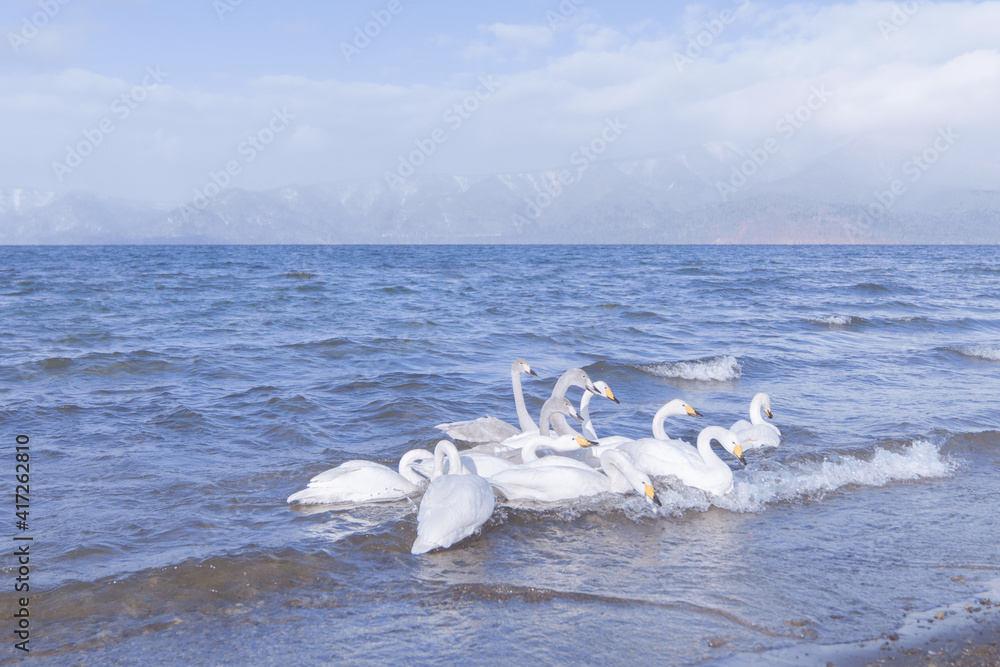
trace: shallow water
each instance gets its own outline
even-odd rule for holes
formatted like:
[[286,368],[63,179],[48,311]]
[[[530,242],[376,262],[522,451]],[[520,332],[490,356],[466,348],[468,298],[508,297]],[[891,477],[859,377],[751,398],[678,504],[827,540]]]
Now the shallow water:
[[[485,663],[522,659],[558,664],[652,660],[658,664],[702,664],[780,649],[874,639],[901,626],[910,612],[944,606],[989,589],[1000,576],[1000,526],[995,513],[1000,481],[1000,250],[992,247],[37,247],[0,249],[0,435],[9,454],[19,433],[31,437],[32,659],[79,663],[380,663],[398,661],[448,665],[463,655]],[[412,557],[416,501],[345,510],[289,507],[284,500],[316,474],[354,457],[392,464],[410,447],[434,447],[438,423],[489,414],[515,422],[508,366],[519,355],[542,376],[524,380],[527,403],[535,413],[561,371],[577,365],[610,384],[622,405],[595,399],[590,408],[599,434],[646,435],[657,407],[680,396],[707,416],[668,421],[668,433],[691,441],[704,425],[744,420],[753,393],[767,391],[784,440],[780,449],[750,452],[729,496],[716,499],[667,479],[656,480],[663,507],[656,510],[637,497],[602,497],[559,507],[500,506],[482,532],[447,551]],[[1,601],[7,619],[15,602],[9,592]]]

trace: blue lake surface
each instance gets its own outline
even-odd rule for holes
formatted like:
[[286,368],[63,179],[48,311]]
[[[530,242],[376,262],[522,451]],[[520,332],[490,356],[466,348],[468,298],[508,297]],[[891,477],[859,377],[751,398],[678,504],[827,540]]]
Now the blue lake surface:
[[[29,435],[31,448],[32,662],[177,664],[451,664],[462,658],[478,664],[712,664],[783,649],[879,639],[913,614],[975,596],[1000,579],[1000,249],[994,247],[528,246],[0,247],[0,437],[12,488],[15,435]],[[514,357],[525,357],[541,377],[523,380],[528,406],[535,415],[562,371],[577,366],[611,386],[622,405],[595,399],[590,408],[599,435],[648,436],[652,416],[663,403],[679,396],[705,414],[703,420],[672,418],[667,431],[692,443],[700,428],[746,419],[751,396],[767,391],[784,443],[777,449],[749,452],[745,469],[732,459],[736,488],[721,499],[658,477],[659,509],[634,496],[607,496],[550,507],[500,504],[481,532],[448,550],[412,557],[418,499],[349,509],[289,506],[285,499],[318,473],[356,457],[393,465],[411,447],[431,448],[442,435],[434,425],[489,414],[516,423],[509,370]],[[5,540],[16,534],[11,493]],[[16,600],[9,591],[0,602],[7,619]],[[12,583],[16,568],[5,558],[3,577]]]

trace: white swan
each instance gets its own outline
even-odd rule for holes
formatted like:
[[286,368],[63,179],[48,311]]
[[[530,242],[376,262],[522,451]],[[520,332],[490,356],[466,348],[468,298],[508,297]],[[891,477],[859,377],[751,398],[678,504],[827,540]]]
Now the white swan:
[[491,484],[509,500],[529,500],[543,502],[555,502],[606,493],[625,493],[635,491],[651,503],[661,505],[648,475],[637,469],[622,452],[610,451],[601,456],[601,462],[604,472],[560,465],[523,466],[498,473],[490,480]]
[[527,409],[522,390],[520,375],[524,373],[537,377],[535,373],[524,359],[516,358],[511,365],[512,385],[520,428],[489,415],[478,419],[440,424],[435,427],[445,432],[450,438],[467,442],[477,443],[501,441],[525,431],[538,430]]
[[[489,482],[483,477],[465,471],[459,454],[453,443],[442,439],[436,444],[434,456],[435,460],[434,475],[421,500],[418,512],[417,536],[411,548],[411,554],[422,554],[436,548],[447,548],[475,532],[491,517],[495,506],[495,497]],[[444,457],[446,453],[449,460],[449,472],[444,474]]]
[[364,460],[352,460],[317,475],[311,479],[306,488],[288,497],[287,503],[316,504],[357,504],[400,500],[419,491],[426,480],[414,471],[414,464],[417,460],[434,456],[431,452],[421,449],[413,449],[404,454],[398,465],[398,472],[380,464]]
[[[668,417],[679,416],[689,416],[702,417],[703,415],[691,406],[681,399],[673,399],[662,406],[655,414],[652,420],[652,431],[654,439],[663,440],[673,440],[665,433],[665,422]],[[591,450],[596,457],[608,449],[617,448],[626,443],[634,442],[634,439],[621,436],[609,436],[598,440],[598,446]]]
[[768,418],[773,418],[768,394],[762,392],[756,394],[751,401],[749,412],[752,421],[740,420],[734,423],[730,428],[738,437],[743,448],[747,450],[768,446],[780,446],[780,430],[772,424],[765,422],[761,414],[762,409]]
[[[589,403],[594,394],[589,391],[585,391],[581,399],[579,413],[583,421],[581,428],[582,436],[591,441],[597,441],[598,437],[589,414]],[[594,386],[602,395],[620,405],[620,401],[615,396],[610,387],[604,381],[595,381]]]
[[686,485],[705,490],[716,495],[724,495],[733,489],[733,475],[729,466],[712,451],[711,442],[715,439],[745,465],[741,446],[736,435],[724,427],[710,426],[701,431],[697,439],[697,448],[693,448],[689,444],[675,440],[643,439],[622,445],[618,448],[631,456],[636,468],[654,476],[675,475]]

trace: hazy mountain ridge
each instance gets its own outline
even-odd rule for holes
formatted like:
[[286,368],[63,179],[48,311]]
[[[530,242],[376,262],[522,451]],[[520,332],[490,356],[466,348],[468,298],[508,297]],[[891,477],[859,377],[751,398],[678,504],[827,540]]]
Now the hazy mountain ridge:
[[200,209],[190,204],[172,208],[81,193],[58,194],[28,189],[0,189],[0,244],[171,243],[925,243],[1000,243],[1000,191],[954,187],[919,175],[897,196],[887,194],[905,162],[908,152],[857,141],[792,174],[778,177],[765,165],[743,183],[732,175],[750,156],[707,147],[672,155],[660,155],[528,173],[473,176],[416,175],[404,180],[365,179],[308,186],[288,186],[267,191],[224,190]]

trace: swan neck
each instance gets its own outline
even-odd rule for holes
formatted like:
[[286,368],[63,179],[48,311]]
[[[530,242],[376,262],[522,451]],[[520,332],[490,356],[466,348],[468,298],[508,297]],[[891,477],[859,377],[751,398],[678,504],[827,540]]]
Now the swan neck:
[[531,417],[526,407],[521,382],[521,374],[520,370],[512,370],[512,384],[519,424],[522,432],[533,430],[538,427]]
[[431,479],[435,479],[444,474],[444,459],[447,454],[449,461],[449,474],[464,474],[464,468],[458,451],[454,444],[446,440],[438,441],[434,454],[434,467]]
[[717,440],[721,443],[721,437],[723,429],[714,430],[719,427],[710,427],[703,430],[699,435],[697,439],[697,448],[701,457],[706,463],[714,461],[723,462],[713,450],[711,444],[713,440]]
[[527,463],[538,459],[537,450],[540,444],[540,440],[534,439],[531,440],[521,448],[521,455],[522,463]]
[[429,456],[431,453],[420,449],[414,449],[405,453],[399,462],[398,469],[399,474],[412,483],[418,485],[424,480],[413,468],[413,463],[418,460]]
[[619,491],[627,491],[631,489],[636,489],[636,486],[629,477],[630,466],[626,465],[628,462],[621,453],[612,450],[604,453],[600,458],[602,468],[609,479],[614,490]]
[[662,440],[670,440],[669,436],[665,433],[665,421],[667,417],[668,408],[663,405],[654,416],[652,423],[652,430],[654,438]]
[[761,412],[763,403],[763,396],[759,394],[752,399],[749,411],[751,424],[755,425],[766,424]]

